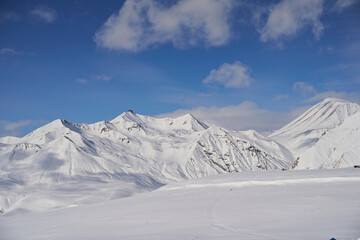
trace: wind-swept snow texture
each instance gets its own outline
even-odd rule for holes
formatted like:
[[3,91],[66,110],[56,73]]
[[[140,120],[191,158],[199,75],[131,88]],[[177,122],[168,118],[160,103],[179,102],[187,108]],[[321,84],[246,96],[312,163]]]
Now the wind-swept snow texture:
[[[214,126],[209,127],[188,114],[175,119],[167,118],[159,119],[141,115],[128,111],[111,121],[105,121],[92,124],[78,124],[63,120],[56,120],[36,130],[22,138],[0,138],[0,209],[4,209],[5,213],[42,210],[83,204],[128,196],[135,192],[155,189],[169,182],[197,178],[229,172],[281,169],[288,169],[293,162],[292,154],[280,144],[252,130],[241,132],[230,131]],[[66,198],[58,198],[65,193]]]
[[88,205],[39,213],[32,213],[14,216],[6,215],[0,217],[0,238],[9,240],[22,239],[32,240],[65,239],[69,240],[126,239],[234,239],[333,239],[358,239],[360,235],[360,207],[359,203],[360,195],[360,169],[349,168],[345,169],[325,170],[289,171],[248,172],[226,174],[169,184],[155,191],[138,194],[130,197]]
[[271,134],[269,137],[279,142],[288,148],[292,152],[295,159],[293,166],[296,169],[317,169],[347,167],[352,167],[357,164],[360,165],[360,105],[333,98],[328,98],[311,108],[299,117],[287,125]]

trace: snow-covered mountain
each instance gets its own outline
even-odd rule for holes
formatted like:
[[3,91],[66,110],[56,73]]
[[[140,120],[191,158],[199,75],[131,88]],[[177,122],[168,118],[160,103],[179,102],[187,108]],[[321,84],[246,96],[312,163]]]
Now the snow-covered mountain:
[[337,168],[340,167],[351,167],[355,164],[360,164],[360,105],[334,98],[328,98],[314,106],[297,118],[282,128],[269,135],[269,137],[279,142],[288,148],[296,159],[292,168],[299,169]]
[[0,212],[10,213],[32,210],[41,210],[74,206],[129,196],[137,192],[155,189],[170,182],[199,178],[229,172],[236,172],[283,169],[311,169],[351,167],[360,164],[360,105],[336,99],[327,99],[314,106],[292,122],[266,137],[252,130],[244,131],[231,131],[215,126],[208,126],[189,114],[176,118],[156,118],[135,114],[130,110],[109,121],[104,121],[91,124],[79,124],[59,119],[39,128],[22,138],[10,137],[0,138]]
[[[176,118],[155,118],[136,114],[131,111],[127,111],[111,121],[104,121],[92,124],[78,124],[63,120],[56,120],[36,130],[22,138],[0,137],[0,207],[7,211],[14,208],[41,207],[48,205],[52,207],[67,205],[57,202],[56,195],[61,191],[72,189],[74,193],[68,197],[74,197],[70,202],[84,202],[82,194],[75,196],[78,191],[84,191],[89,188],[105,188],[100,183],[109,182],[118,184],[116,191],[112,188],[113,195],[108,196],[109,192],[97,191],[104,194],[106,198],[115,198],[129,195],[133,192],[156,188],[168,182],[196,178],[228,172],[280,169],[288,169],[293,163],[293,156],[286,148],[272,140],[252,130],[240,132],[227,130],[216,126],[209,127],[189,114]],[[40,195],[39,189],[50,191],[56,189],[60,191]],[[74,191],[75,184],[83,187]],[[38,200],[42,198],[47,199],[45,203]],[[101,194],[95,198],[102,198]],[[51,200],[47,198],[53,196]]]

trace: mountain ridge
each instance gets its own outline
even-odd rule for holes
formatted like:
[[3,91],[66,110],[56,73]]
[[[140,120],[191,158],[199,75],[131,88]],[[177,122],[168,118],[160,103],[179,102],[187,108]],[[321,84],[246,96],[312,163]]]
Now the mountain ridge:
[[[118,189],[125,192],[115,196],[127,196],[136,192],[153,189],[169,182],[196,178],[230,172],[265,170],[288,169],[293,161],[291,153],[284,147],[272,140],[254,131],[237,132],[214,126],[208,126],[189,114],[176,118],[154,118],[127,111],[110,121],[102,121],[91,124],[77,124],[66,120],[58,119],[35,130],[22,138],[0,144],[0,185],[11,190],[0,191],[0,206],[9,211],[16,209],[25,192],[42,192],[62,186],[68,186],[74,184],[84,184],[96,189],[105,187],[101,183],[113,184],[119,183]],[[34,207],[33,193],[28,193],[23,201],[27,202],[26,207]],[[75,195],[76,201],[83,202],[96,200],[84,200],[82,196]],[[63,206],[67,203],[56,203],[52,200],[51,204],[57,206]]]

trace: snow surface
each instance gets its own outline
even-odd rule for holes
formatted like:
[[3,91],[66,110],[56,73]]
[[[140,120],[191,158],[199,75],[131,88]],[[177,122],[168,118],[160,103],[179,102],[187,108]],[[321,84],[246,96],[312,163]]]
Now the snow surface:
[[356,164],[360,164],[360,132],[359,128],[360,118],[360,105],[333,98],[328,98],[314,106],[293,121],[282,128],[269,135],[269,137],[281,143],[291,151],[295,159],[293,168],[298,169],[311,169],[328,168],[351,167]]
[[[169,184],[154,191],[138,194],[130,197],[64,209],[35,213],[0,216],[0,239],[35,239],[147,239],[332,239],[356,239],[360,237],[360,169],[348,168],[347,169],[325,170],[250,172],[243,172],[226,174]],[[74,185],[74,191],[82,191],[81,185],[77,189]],[[67,194],[59,197],[66,198]]]

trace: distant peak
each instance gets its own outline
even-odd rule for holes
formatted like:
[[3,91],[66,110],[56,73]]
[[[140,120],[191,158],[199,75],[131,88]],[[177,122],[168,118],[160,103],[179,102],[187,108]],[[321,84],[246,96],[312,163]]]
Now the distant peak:
[[188,113],[186,113],[186,114],[182,116],[185,118],[192,118],[196,119],[192,114]]
[[329,98],[325,98],[322,102],[321,100],[321,103],[336,102],[346,103],[349,102],[338,98],[327,97]]
[[52,128],[63,127],[64,125],[64,119],[56,119],[42,127],[46,127],[44,126]]
[[189,113],[186,113],[186,114],[179,116],[175,118],[172,119],[177,119],[190,120],[194,120],[198,121],[194,116]]
[[135,116],[139,115],[137,114],[132,110],[130,109],[126,111],[117,116],[115,119],[118,118],[122,118],[126,117],[124,118],[129,117]]
[[143,116],[135,113],[134,112],[133,110],[126,110],[128,111],[124,112],[118,116],[114,119],[109,122],[114,123],[121,121],[119,122],[125,121],[132,122],[141,123],[143,122],[142,117],[143,119]]
[[71,122],[64,119],[57,119],[49,123],[50,124],[53,126],[61,126],[59,127],[70,125],[76,125],[76,123]]
[[188,123],[192,123],[194,122],[202,127],[202,128],[206,129],[209,127],[206,124],[200,121],[195,117],[191,114],[190,113],[186,113],[186,114],[177,118],[178,119],[184,119],[186,122],[187,120],[191,122]]
[[336,127],[340,125],[347,118],[360,110],[360,105],[356,103],[351,102],[336,98],[325,98],[324,100],[318,103],[309,109],[297,118],[282,128],[272,133],[269,137],[279,136],[285,134],[289,135],[290,134],[294,135],[301,134],[308,134],[312,131],[316,129],[331,129]]

